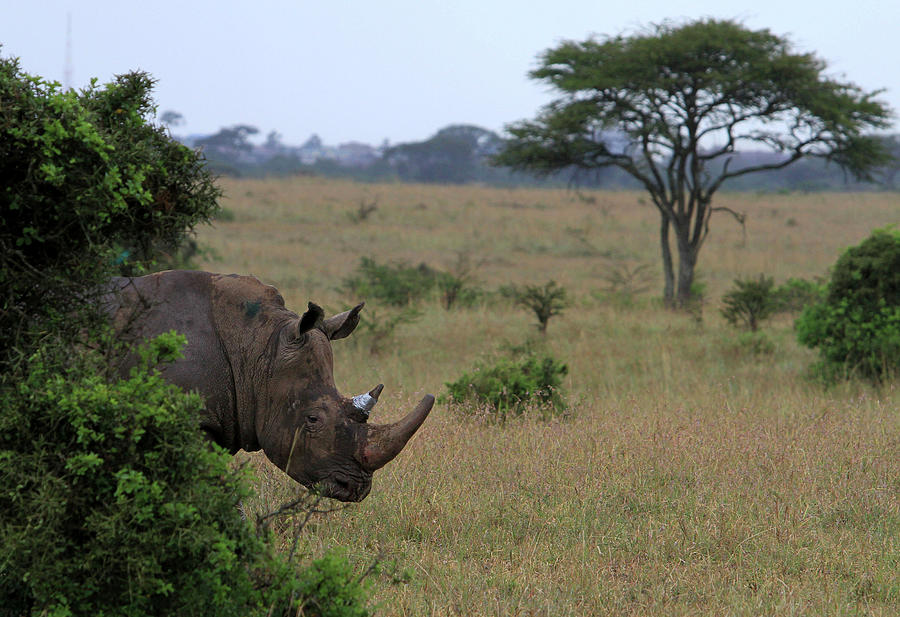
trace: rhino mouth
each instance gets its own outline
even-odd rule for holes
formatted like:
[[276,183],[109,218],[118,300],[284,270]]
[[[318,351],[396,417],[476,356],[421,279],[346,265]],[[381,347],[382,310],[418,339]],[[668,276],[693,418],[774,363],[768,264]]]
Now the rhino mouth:
[[329,478],[318,482],[313,488],[320,495],[343,502],[358,502],[363,500],[369,493],[371,489],[371,478],[361,479],[354,479],[342,474],[335,474]]

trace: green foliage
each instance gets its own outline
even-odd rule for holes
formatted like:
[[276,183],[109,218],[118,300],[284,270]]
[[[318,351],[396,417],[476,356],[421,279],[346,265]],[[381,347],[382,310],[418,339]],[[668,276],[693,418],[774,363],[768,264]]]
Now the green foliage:
[[749,354],[753,356],[769,356],[775,353],[775,344],[763,331],[746,331],[740,333],[736,341],[735,346],[738,351]]
[[143,362],[125,380],[108,381],[102,357],[88,353],[69,363],[66,376],[55,370],[59,360],[52,355],[66,350],[47,347],[29,359],[27,377],[0,390],[0,462],[0,594],[5,614],[100,615],[241,615],[261,611],[274,601],[285,603],[290,590],[289,572],[240,517],[236,505],[248,492],[240,473],[229,469],[230,456],[201,439],[196,421],[203,401],[163,381],[153,364],[173,361],[184,339],[173,333],[161,336],[140,351]]
[[501,289],[501,294],[512,299],[517,304],[525,307],[533,311],[538,321],[537,327],[542,334],[546,333],[548,323],[551,317],[561,314],[564,309],[570,305],[565,288],[557,286],[556,281],[549,281],[542,286],[538,285],[529,285],[522,287],[514,286],[508,286]]
[[774,291],[776,310],[780,312],[799,312],[806,307],[823,299],[826,286],[822,280],[810,280],[795,278],[790,278],[782,285],[777,287]]
[[407,306],[399,309],[394,308],[384,312],[379,312],[375,309],[368,311],[366,315],[361,318],[357,334],[353,340],[360,343],[365,342],[371,355],[380,355],[400,325],[411,323],[420,318],[422,314],[420,310],[414,307]]
[[893,377],[900,368],[900,232],[893,230],[877,230],[859,245],[846,250],[836,263],[824,298],[821,302],[807,307],[795,322],[799,341],[807,346],[819,349],[820,363],[816,368],[824,378],[831,379],[841,376],[856,375],[877,382]]
[[404,263],[380,264],[370,257],[362,257],[354,274],[344,279],[343,287],[347,292],[368,300],[373,299],[388,305],[398,307],[407,306],[428,296],[434,289],[437,283],[438,272],[424,263],[417,266],[410,266]]
[[448,391],[446,396],[441,397],[442,401],[459,404],[465,409],[475,410],[483,408],[499,421],[505,421],[508,415],[521,415],[535,404],[543,415],[556,415],[565,411],[568,407],[561,393],[562,378],[568,373],[568,367],[548,355],[528,351],[519,359],[501,358],[491,365],[479,362],[471,373],[465,373],[456,381],[446,383]]
[[[218,191],[197,154],[169,139],[166,130],[150,125],[152,80],[143,73],[129,73],[100,89],[94,83],[79,94],[20,72],[16,60],[0,60],[0,252],[0,527],[0,615],[102,616],[107,615],[295,615],[300,603],[330,606],[331,598],[317,596],[321,588],[302,584],[292,566],[272,550],[266,529],[255,530],[241,519],[237,505],[249,493],[240,471],[231,470],[229,456],[203,439],[197,424],[203,401],[163,381],[155,366],[175,360],[185,339],[170,332],[137,351],[141,363],[123,380],[111,369],[120,353],[98,300],[111,274],[137,272],[149,266],[183,262],[197,246],[186,242],[192,226],[216,212]],[[328,614],[364,614],[357,586],[350,585],[343,597],[354,612]],[[350,578],[331,568],[328,593]]]
[[743,325],[749,328],[751,332],[757,332],[760,322],[768,318],[775,312],[777,304],[774,288],[774,279],[761,274],[758,279],[738,280],[733,281],[736,288],[726,293],[723,297],[723,306],[721,313],[729,323],[735,326]]
[[365,199],[361,199],[356,210],[346,213],[347,217],[352,223],[357,224],[364,222],[378,209],[378,198],[377,197],[369,203]]
[[471,285],[468,277],[448,272],[438,272],[437,285],[440,294],[441,302],[445,309],[450,310],[455,306],[473,306],[483,295],[481,290]]
[[302,599],[298,607],[298,613],[307,617],[367,617],[370,613],[366,606],[368,593],[365,584],[355,575],[346,558],[336,552],[330,552],[323,557],[312,562],[299,576],[298,596]]
[[650,281],[653,277],[650,265],[645,263],[636,264],[632,267],[625,263],[614,263],[604,272],[603,277],[607,283],[604,293],[600,297],[605,297],[613,300],[621,306],[633,306],[635,297],[649,290]]
[[342,286],[345,291],[358,297],[376,301],[394,307],[407,307],[431,296],[436,292],[439,293],[442,304],[449,310],[454,306],[465,306],[473,304],[481,295],[480,291],[472,285],[468,269],[456,267],[452,272],[441,271],[422,263],[415,267],[404,263],[393,263],[379,264],[373,258],[363,257],[354,273],[345,278]]
[[21,72],[16,59],[0,59],[0,176],[0,303],[0,371],[28,356],[33,345],[50,330],[75,333],[86,324],[72,318],[71,309],[76,299],[84,300],[114,273],[131,273],[153,264],[164,253],[176,258],[193,225],[208,218],[216,211],[219,192],[197,154],[169,138],[165,129],[149,123],[154,110],[150,94],[154,81],[144,73],[129,73],[100,88],[94,82],[81,92],[63,91],[58,85]]

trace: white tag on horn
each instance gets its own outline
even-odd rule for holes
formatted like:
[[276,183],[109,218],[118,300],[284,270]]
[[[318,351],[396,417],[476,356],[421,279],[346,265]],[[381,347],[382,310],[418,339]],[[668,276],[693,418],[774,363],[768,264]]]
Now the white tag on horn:
[[371,410],[375,405],[378,400],[367,393],[365,393],[353,397],[352,400],[355,407],[368,415]]

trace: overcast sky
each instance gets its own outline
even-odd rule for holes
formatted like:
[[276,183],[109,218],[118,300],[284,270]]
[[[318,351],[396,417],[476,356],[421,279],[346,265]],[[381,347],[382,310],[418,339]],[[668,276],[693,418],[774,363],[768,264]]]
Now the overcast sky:
[[507,123],[532,116],[553,97],[544,86],[526,78],[541,51],[563,40],[633,31],[647,23],[705,17],[729,18],[791,38],[798,51],[814,51],[829,64],[829,73],[853,82],[867,90],[887,89],[882,98],[900,112],[900,0],[787,0],[721,1],[633,0],[524,2],[520,0],[281,0],[201,0],[133,2],[126,0],[0,0],[0,55],[20,57],[22,70],[65,83],[67,16],[71,16],[71,86],[82,87],[94,76],[105,82],[118,74],[141,68],[159,80],[154,93],[160,111],[175,110],[187,121],[176,133],[210,133],[237,123],[255,125],[264,134],[276,129],[287,144],[300,144],[315,132],[329,145],[355,140],[377,145],[387,138],[392,143],[423,140],[447,124],[468,123],[499,131]]

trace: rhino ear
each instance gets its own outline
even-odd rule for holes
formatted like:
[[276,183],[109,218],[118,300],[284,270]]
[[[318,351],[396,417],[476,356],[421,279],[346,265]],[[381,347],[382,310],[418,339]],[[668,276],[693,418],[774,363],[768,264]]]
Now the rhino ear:
[[323,309],[314,303],[310,302],[308,304],[308,309],[300,319],[296,334],[298,337],[302,335],[320,324],[324,317],[324,313]]
[[343,338],[349,335],[357,327],[360,318],[359,314],[365,303],[364,302],[359,304],[352,309],[339,314],[324,320],[321,327],[329,339],[333,340]]

